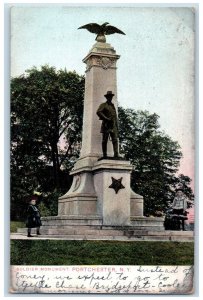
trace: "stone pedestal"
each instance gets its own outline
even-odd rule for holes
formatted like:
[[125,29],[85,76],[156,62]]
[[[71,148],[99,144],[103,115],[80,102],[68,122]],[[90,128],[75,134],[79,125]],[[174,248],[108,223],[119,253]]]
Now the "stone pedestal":
[[130,225],[130,199],[131,195],[130,180],[130,175],[132,167],[128,161],[103,160],[96,163],[92,169],[94,173],[94,184],[97,196],[97,204],[98,214],[102,215],[103,219],[103,225],[114,225],[119,226]]
[[131,195],[130,200],[131,198],[130,205],[131,219],[132,217],[134,218],[138,217],[143,216],[143,197],[141,195],[137,194],[133,191],[131,189]]
[[100,216],[102,220],[102,225],[117,226],[129,226],[131,223],[130,217],[143,217],[143,197],[133,192],[130,187],[130,176],[132,169],[129,161],[109,159],[97,161],[92,166],[86,167],[81,164],[79,169],[71,171],[74,176],[72,185],[69,191],[64,196],[60,197],[58,207],[59,207],[58,214],[62,216],[67,215],[82,216]]
[[78,173],[74,176],[72,185],[70,189],[66,194],[59,198],[58,205],[58,215],[87,215],[85,216],[95,215],[97,212],[97,196],[95,192],[93,180],[93,176],[92,176],[91,172],[84,172],[82,173]]

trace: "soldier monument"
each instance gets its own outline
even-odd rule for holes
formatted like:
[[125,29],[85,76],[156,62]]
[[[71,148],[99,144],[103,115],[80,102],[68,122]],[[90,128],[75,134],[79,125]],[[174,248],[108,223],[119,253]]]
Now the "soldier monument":
[[[95,23],[91,23],[78,28],[81,29],[86,29],[93,33],[97,34],[96,42],[83,60],[86,65],[85,94],[84,99],[83,129],[82,134],[82,146],[80,156],[71,172],[73,179],[72,185],[69,191],[58,200],[58,216],[43,218],[43,224],[45,229],[47,225],[63,226],[78,225],[98,225],[106,227],[111,226],[121,227],[137,226],[140,228],[151,228],[151,226],[156,230],[163,229],[163,220],[156,218],[147,218],[143,216],[143,197],[133,192],[130,186],[130,180],[132,168],[130,162],[120,157],[119,152],[117,101],[117,81],[116,77],[117,67],[117,62],[120,57],[109,43],[106,43],[105,35],[116,33],[124,34],[121,30],[106,23],[99,25]],[[111,141],[107,142],[110,136]]]

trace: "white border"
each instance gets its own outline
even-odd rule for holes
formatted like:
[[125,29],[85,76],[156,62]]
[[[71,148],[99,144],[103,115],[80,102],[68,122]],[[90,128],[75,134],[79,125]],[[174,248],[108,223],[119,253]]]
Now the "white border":
[[[8,64],[4,64],[4,5],[31,5],[29,4],[37,5],[50,4],[61,5],[59,4],[76,5],[80,6],[83,5],[118,5],[151,6],[191,6],[199,3],[199,31],[200,29],[199,37],[199,51],[200,55],[199,62],[199,78],[202,79],[202,62],[201,53],[203,52],[201,35],[202,36],[201,28],[203,28],[202,19],[202,5],[201,1],[188,1],[184,0],[167,2],[167,1],[148,1],[128,1],[125,3],[119,0],[110,2],[102,0],[92,1],[77,1],[77,3],[70,1],[62,1],[58,2],[52,1],[33,1],[28,1],[22,0],[19,2],[15,0],[11,1],[0,1],[0,29],[1,45],[0,49],[1,65],[1,79],[4,79],[4,73],[3,64],[7,73],[8,71]],[[0,102],[0,112],[2,115],[0,118],[0,135],[1,143],[0,170],[1,174],[0,187],[4,194],[4,188],[9,188],[3,180],[5,174],[4,172],[4,168],[8,168],[6,156],[8,159],[8,149],[4,148],[4,138],[7,139],[8,132],[3,129],[8,126],[5,124],[4,117],[4,112],[8,112],[6,107],[7,103],[4,99],[4,95],[8,93],[4,89],[6,81],[0,80],[1,101]],[[201,199],[202,189],[201,190],[202,180],[202,175],[201,166],[203,166],[201,155],[203,151],[201,134],[202,120],[202,92],[201,85],[200,83],[199,98],[199,112],[196,110],[196,130],[197,134],[196,147],[198,148],[199,143],[199,162],[198,159],[198,149],[196,149],[196,196],[198,193],[199,186],[200,184],[199,199],[199,212],[202,212],[202,205],[203,199]],[[196,263],[196,274],[199,265],[200,278],[196,278],[196,289],[197,287],[197,282],[202,280],[202,272],[201,270],[203,266],[202,261],[202,241],[200,229],[203,228],[202,223],[202,216],[199,221],[199,233],[197,230],[195,234],[199,235],[199,248],[196,242],[196,255],[195,257],[199,259]],[[4,278],[4,274],[8,274],[6,261],[8,257],[8,253],[9,251],[7,243],[6,245],[4,255],[1,251],[0,260],[2,273],[5,272],[0,278]],[[13,295],[7,294],[4,288],[7,285],[6,282],[8,278],[6,275],[5,280],[6,281],[0,280],[0,295],[3,297],[7,296],[7,298],[13,297]],[[2,214],[0,217],[0,228],[3,229],[5,224],[5,228],[8,228],[8,218],[6,218],[6,222],[4,222],[4,214],[8,212],[2,206],[0,210]],[[196,294],[191,296],[191,298],[203,296],[203,289],[200,287],[199,295]],[[145,299],[149,297],[133,296],[137,298]],[[5,203],[6,203],[10,200],[3,198]],[[5,235],[5,242],[7,238],[7,229]],[[198,220],[198,214],[196,211],[196,220]],[[161,299],[167,297],[161,295]],[[20,295],[20,297],[26,297],[28,296]],[[179,296],[185,298],[190,296]],[[175,299],[180,297],[177,296],[173,297]],[[199,133],[197,129],[199,123]],[[130,296],[122,297],[123,299]],[[200,165],[198,173],[198,165]],[[53,295],[45,295],[49,297]],[[80,297],[75,295],[72,297]],[[199,185],[198,182],[198,175],[199,177]],[[42,299],[41,294],[39,299]],[[6,173],[8,176],[8,169]],[[7,190],[6,195],[9,194]],[[67,296],[72,298],[69,294]],[[54,296],[55,299],[59,298]],[[199,121],[197,120],[199,115]],[[198,258],[198,252],[200,253]],[[60,295],[61,298],[64,295]]]

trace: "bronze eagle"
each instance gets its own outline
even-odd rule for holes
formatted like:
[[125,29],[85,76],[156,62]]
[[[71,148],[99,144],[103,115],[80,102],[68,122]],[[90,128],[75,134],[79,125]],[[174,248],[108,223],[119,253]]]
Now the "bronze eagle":
[[110,23],[106,22],[101,25],[100,25],[96,23],[90,23],[82,26],[77,29],[87,29],[89,32],[97,34],[96,38],[95,40],[99,42],[106,42],[106,40],[105,35],[109,35],[112,34],[117,33],[125,35],[125,33],[119,29],[113,26],[112,26],[108,24]]

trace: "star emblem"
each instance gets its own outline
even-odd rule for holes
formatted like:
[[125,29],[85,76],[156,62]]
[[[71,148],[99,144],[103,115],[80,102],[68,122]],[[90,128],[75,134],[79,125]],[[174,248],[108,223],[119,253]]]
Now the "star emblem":
[[112,183],[109,187],[109,188],[113,188],[114,189],[116,194],[117,194],[119,190],[125,188],[122,184],[121,182],[122,182],[123,177],[119,178],[121,179],[116,179],[112,177],[111,176],[112,182]]

